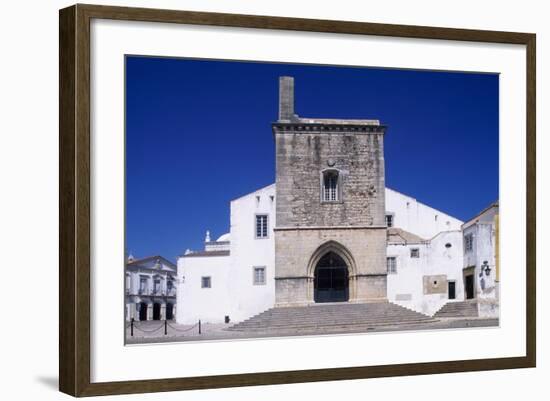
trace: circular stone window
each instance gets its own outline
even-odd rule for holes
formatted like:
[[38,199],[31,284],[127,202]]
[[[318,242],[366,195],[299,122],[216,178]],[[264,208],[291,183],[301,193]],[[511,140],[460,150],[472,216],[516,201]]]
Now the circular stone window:
[[451,248],[452,246],[452,244],[450,243],[446,243],[445,246],[447,248]]

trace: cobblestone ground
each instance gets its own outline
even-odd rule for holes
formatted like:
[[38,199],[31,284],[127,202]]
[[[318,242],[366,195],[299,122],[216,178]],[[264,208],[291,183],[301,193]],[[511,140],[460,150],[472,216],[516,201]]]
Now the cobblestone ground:
[[[173,321],[167,321],[165,334],[165,321],[145,321],[143,322],[135,322],[132,336],[129,322],[126,322],[126,344],[137,344],[171,342],[202,341],[273,337],[287,336],[345,334],[366,332],[364,329],[356,330],[352,328],[338,329],[296,330],[288,330],[280,329],[267,332],[239,332],[226,330],[232,324],[217,324],[201,323],[200,334],[198,324],[192,325],[183,325],[177,324]],[[367,331],[371,333],[398,331],[407,331],[453,329],[484,327],[498,327],[499,323],[497,319],[472,318],[468,319],[460,318],[446,318],[434,322],[408,325],[388,326],[378,326]]]
[[145,340],[170,339],[170,341],[180,341],[195,337],[201,338],[219,333],[226,333],[222,330],[231,325],[221,324],[200,323],[200,333],[198,321],[195,325],[184,325],[178,324],[174,321],[135,321],[133,327],[133,336],[130,322],[126,322],[126,338],[128,343],[129,341],[142,342],[138,340]]

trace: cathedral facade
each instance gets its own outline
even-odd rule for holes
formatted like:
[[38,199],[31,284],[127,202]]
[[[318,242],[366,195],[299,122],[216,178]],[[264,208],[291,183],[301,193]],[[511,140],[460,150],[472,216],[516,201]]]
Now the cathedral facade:
[[206,235],[204,250],[188,250],[178,258],[178,302],[176,319],[179,323],[188,324],[200,321],[214,323],[243,321],[272,307],[302,306],[328,302],[335,303],[394,302],[411,309],[431,315],[448,302],[464,301],[463,276],[463,248],[462,221],[385,186],[384,139],[387,127],[376,120],[362,120],[307,118],[298,116],[294,110],[294,80],[290,77],[281,77],[279,83],[279,118],[272,125],[276,151],[276,183],[231,201],[230,231],[215,240]]
[[354,120],[302,118],[294,113],[294,82],[292,77],[280,77],[280,92],[279,119],[272,125],[276,147],[276,225],[274,229],[275,241],[275,297],[277,306],[309,304],[319,300],[361,302],[386,299],[386,234],[384,188],[384,138],[386,127],[376,120]]

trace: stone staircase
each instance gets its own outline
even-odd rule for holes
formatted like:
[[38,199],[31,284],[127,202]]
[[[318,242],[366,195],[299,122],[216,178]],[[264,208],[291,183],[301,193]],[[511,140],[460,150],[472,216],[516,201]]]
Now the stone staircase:
[[434,314],[434,318],[447,318],[478,317],[478,306],[476,301],[460,301],[458,302],[448,302],[440,309]]
[[299,307],[278,307],[272,308],[226,329],[232,331],[267,333],[328,333],[368,331],[383,326],[400,327],[436,322],[433,318],[389,302],[355,303],[337,303],[317,304]]

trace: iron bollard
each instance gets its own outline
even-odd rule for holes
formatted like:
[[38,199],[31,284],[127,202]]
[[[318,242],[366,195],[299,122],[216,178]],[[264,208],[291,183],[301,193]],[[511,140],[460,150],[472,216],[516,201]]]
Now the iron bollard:
[[164,329],[164,335],[167,335],[167,320],[165,320]]
[[133,338],[134,326],[134,318],[132,318],[131,321],[131,335]]
[[198,325],[198,332],[200,336],[201,333],[201,320],[199,320]]

